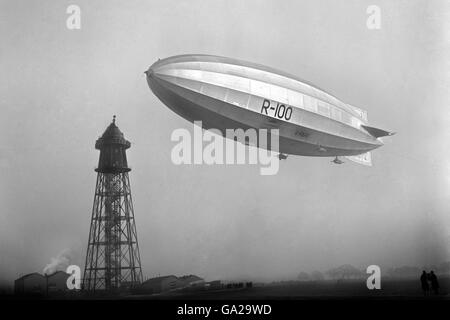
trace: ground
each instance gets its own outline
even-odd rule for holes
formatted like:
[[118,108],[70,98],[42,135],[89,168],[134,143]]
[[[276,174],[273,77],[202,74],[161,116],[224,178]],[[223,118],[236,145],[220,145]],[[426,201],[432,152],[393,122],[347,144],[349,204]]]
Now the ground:
[[440,291],[439,295],[431,295],[424,298],[419,279],[401,279],[395,280],[391,279],[382,281],[380,290],[368,290],[366,285],[365,280],[344,280],[336,281],[332,280],[313,282],[314,281],[302,282],[295,281],[270,284],[266,284],[263,286],[255,286],[251,288],[235,289],[226,289],[211,291],[210,290],[190,292],[174,292],[158,295],[151,295],[128,296],[129,299],[218,299],[312,299],[345,299],[349,298],[368,299],[436,299],[450,299],[448,292],[448,288],[450,288],[450,278],[440,279]]
[[[297,281],[293,281],[263,284],[255,284],[250,288],[229,289],[225,288],[214,290],[194,290],[174,291],[161,294],[131,294],[124,292],[113,295],[102,294],[94,296],[88,296],[82,292],[71,292],[67,294],[48,297],[48,299],[98,299],[153,300],[250,300],[255,299],[262,300],[266,299],[279,300],[311,300],[346,299],[385,299],[392,300],[425,299],[429,300],[444,299],[449,299],[450,277],[439,278],[440,290],[438,295],[431,294],[424,298],[419,279],[386,279],[381,281],[381,290],[367,290],[365,279],[353,280]],[[13,296],[11,292],[0,294],[0,300],[22,299],[22,297]],[[46,299],[47,297],[39,296],[33,296],[26,299]]]

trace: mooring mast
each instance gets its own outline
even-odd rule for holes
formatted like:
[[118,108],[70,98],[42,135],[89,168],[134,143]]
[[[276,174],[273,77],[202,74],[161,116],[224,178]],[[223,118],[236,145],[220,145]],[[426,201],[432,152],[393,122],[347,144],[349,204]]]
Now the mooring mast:
[[97,177],[87,251],[83,282],[83,289],[88,291],[111,290],[126,287],[132,287],[142,282],[142,273],[132,199],[128,172],[132,170],[127,165],[126,149],[130,148],[131,144],[125,139],[123,134],[116,125],[114,116],[111,123],[100,138],[96,141],[95,148],[101,151],[97,170]]

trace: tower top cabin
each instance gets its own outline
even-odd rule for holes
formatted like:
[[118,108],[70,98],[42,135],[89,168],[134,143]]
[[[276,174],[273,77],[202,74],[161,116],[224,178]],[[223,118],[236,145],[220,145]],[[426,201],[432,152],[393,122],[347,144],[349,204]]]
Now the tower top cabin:
[[98,166],[95,170],[97,172],[114,174],[128,172],[132,170],[128,166],[126,154],[126,149],[130,148],[131,144],[128,140],[125,139],[123,134],[117,126],[116,127],[115,120],[116,116],[113,116],[113,119],[111,123],[100,138],[96,142],[94,147],[100,151]]

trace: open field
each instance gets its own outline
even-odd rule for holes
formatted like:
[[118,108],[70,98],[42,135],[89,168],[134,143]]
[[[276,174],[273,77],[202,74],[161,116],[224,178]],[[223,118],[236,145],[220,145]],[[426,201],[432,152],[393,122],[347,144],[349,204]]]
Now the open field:
[[448,290],[450,287],[450,278],[440,279],[440,292],[438,296],[432,295],[428,297],[424,297],[421,289],[419,280],[399,280],[389,279],[381,282],[381,290],[368,290],[366,286],[365,280],[357,280],[305,282],[289,282],[268,284],[251,288],[195,291],[196,292],[173,292],[157,295],[149,295],[127,296],[127,299],[197,299],[201,300],[206,299],[280,299],[345,299],[349,298],[380,299],[449,299]]
[[127,300],[250,300],[255,299],[262,300],[266,299],[283,300],[298,300],[351,299],[372,299],[377,300],[386,299],[391,300],[424,299],[428,300],[449,299],[450,277],[439,279],[440,287],[439,295],[423,296],[419,279],[386,279],[381,281],[381,290],[367,290],[365,279],[357,280],[343,280],[307,281],[303,282],[295,281],[273,283],[254,286],[250,288],[207,290],[172,291],[160,294],[132,294],[122,293],[113,295],[101,294],[93,296],[89,296],[82,292],[74,292],[64,295],[46,297],[42,296],[30,296],[20,297],[9,294],[0,294],[0,300],[30,299],[83,300],[89,299],[112,300],[122,299]]

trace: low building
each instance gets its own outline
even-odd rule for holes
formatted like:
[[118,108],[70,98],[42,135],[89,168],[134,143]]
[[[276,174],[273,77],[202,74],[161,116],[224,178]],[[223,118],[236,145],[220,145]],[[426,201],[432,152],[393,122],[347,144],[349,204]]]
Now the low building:
[[213,290],[217,290],[222,288],[222,284],[220,280],[215,280],[213,281],[207,282],[205,285],[208,289]]
[[140,287],[138,291],[155,294],[153,293],[159,293],[164,292],[178,288],[179,288],[181,283],[177,277],[173,275],[168,275],[170,276],[163,276],[149,279],[143,282]]
[[14,290],[15,294],[20,295],[45,295],[60,294],[69,291],[67,284],[67,280],[70,275],[62,271],[58,271],[50,275],[43,275],[39,273],[31,273],[23,276],[14,281]]
[[45,276],[41,274],[37,273],[31,273],[18,278],[14,283],[14,290],[15,294],[20,295],[45,295],[47,292],[47,280]]
[[145,281],[138,287],[133,290],[135,293],[148,294],[152,294],[161,293],[177,289],[190,288],[203,288],[205,284],[204,280],[198,276],[192,275],[188,275],[180,277],[177,277],[173,275],[163,276],[149,279]]
[[205,284],[205,280],[195,275],[184,275],[186,276],[179,277],[182,287],[203,287]]
[[62,271],[58,271],[48,276],[47,277],[47,292],[48,294],[57,293],[63,293],[68,291],[67,282],[68,277],[69,278],[70,274],[67,273]]

